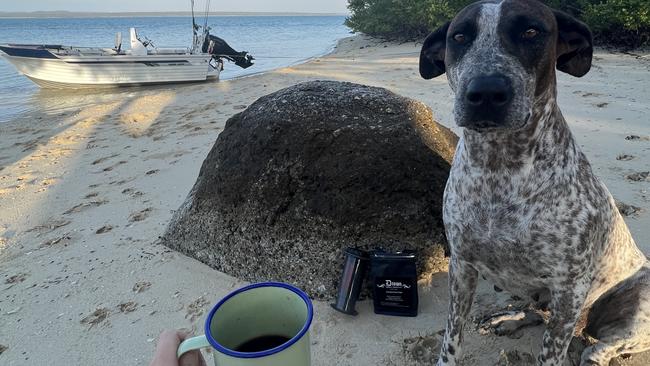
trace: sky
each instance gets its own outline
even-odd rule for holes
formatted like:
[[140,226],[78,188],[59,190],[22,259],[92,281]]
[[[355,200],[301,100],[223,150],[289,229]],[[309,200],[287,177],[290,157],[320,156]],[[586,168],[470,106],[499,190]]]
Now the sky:
[[[190,0],[82,0],[24,0],[20,1],[10,0],[0,0],[0,11],[12,12],[35,11],[54,11],[58,10],[98,12],[123,12],[140,11],[144,12],[161,11],[190,11]],[[211,0],[211,11],[240,12],[307,12],[330,13],[347,13],[347,0],[244,0],[237,1]],[[204,8],[205,0],[195,0],[197,10]]]

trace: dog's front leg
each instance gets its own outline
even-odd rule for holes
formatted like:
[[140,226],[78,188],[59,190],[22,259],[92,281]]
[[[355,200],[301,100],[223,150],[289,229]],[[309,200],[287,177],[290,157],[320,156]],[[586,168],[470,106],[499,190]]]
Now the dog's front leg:
[[581,279],[576,282],[571,284],[564,284],[567,286],[563,288],[557,288],[551,291],[551,301],[550,305],[551,315],[547,328],[543,338],[543,346],[542,351],[538,358],[538,364],[541,366],[563,366],[569,346],[573,337],[575,329],[580,317],[585,300],[589,290],[588,282],[584,279]]
[[438,366],[447,366],[457,365],[461,354],[461,345],[463,328],[468,317],[473,300],[477,284],[478,272],[467,263],[459,260],[452,255],[449,268],[449,290],[450,296],[448,320],[441,353],[438,362]]

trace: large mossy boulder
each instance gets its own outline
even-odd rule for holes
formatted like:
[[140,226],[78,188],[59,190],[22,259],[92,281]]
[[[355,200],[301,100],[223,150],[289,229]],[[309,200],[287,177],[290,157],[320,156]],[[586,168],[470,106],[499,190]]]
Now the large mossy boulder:
[[198,180],[181,208],[177,211],[162,240],[164,244],[228,274],[250,281],[282,281],[298,285],[315,298],[331,298],[335,295],[342,264],[342,250],[350,246],[371,249],[381,247],[390,250],[415,249],[420,253],[419,267],[423,277],[443,268],[445,243],[441,210],[443,194],[458,136],[433,120],[431,110],[422,103],[399,96],[384,89],[348,83],[320,81],[300,84],[261,98],[244,111],[232,117],[203,164]]

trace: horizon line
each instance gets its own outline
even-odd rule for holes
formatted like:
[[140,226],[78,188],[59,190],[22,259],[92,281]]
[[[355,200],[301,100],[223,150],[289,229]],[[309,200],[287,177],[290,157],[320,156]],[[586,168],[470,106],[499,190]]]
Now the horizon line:
[[[77,11],[57,10],[55,11],[44,11],[14,12],[0,11],[0,18],[50,18],[73,17],[85,17],[89,16],[98,17],[105,17],[152,16],[191,16],[191,11],[141,11],[109,12]],[[253,16],[349,16],[349,13],[326,12],[268,12],[226,11],[222,12],[218,11],[210,11],[209,16]],[[203,13],[197,16],[202,17]]]

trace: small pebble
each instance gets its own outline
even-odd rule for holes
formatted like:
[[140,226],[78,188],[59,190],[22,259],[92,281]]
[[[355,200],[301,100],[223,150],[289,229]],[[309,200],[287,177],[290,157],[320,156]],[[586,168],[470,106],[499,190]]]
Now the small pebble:
[[638,172],[636,173],[625,176],[627,177],[625,178],[631,181],[639,182],[647,180],[650,176],[650,172]]

